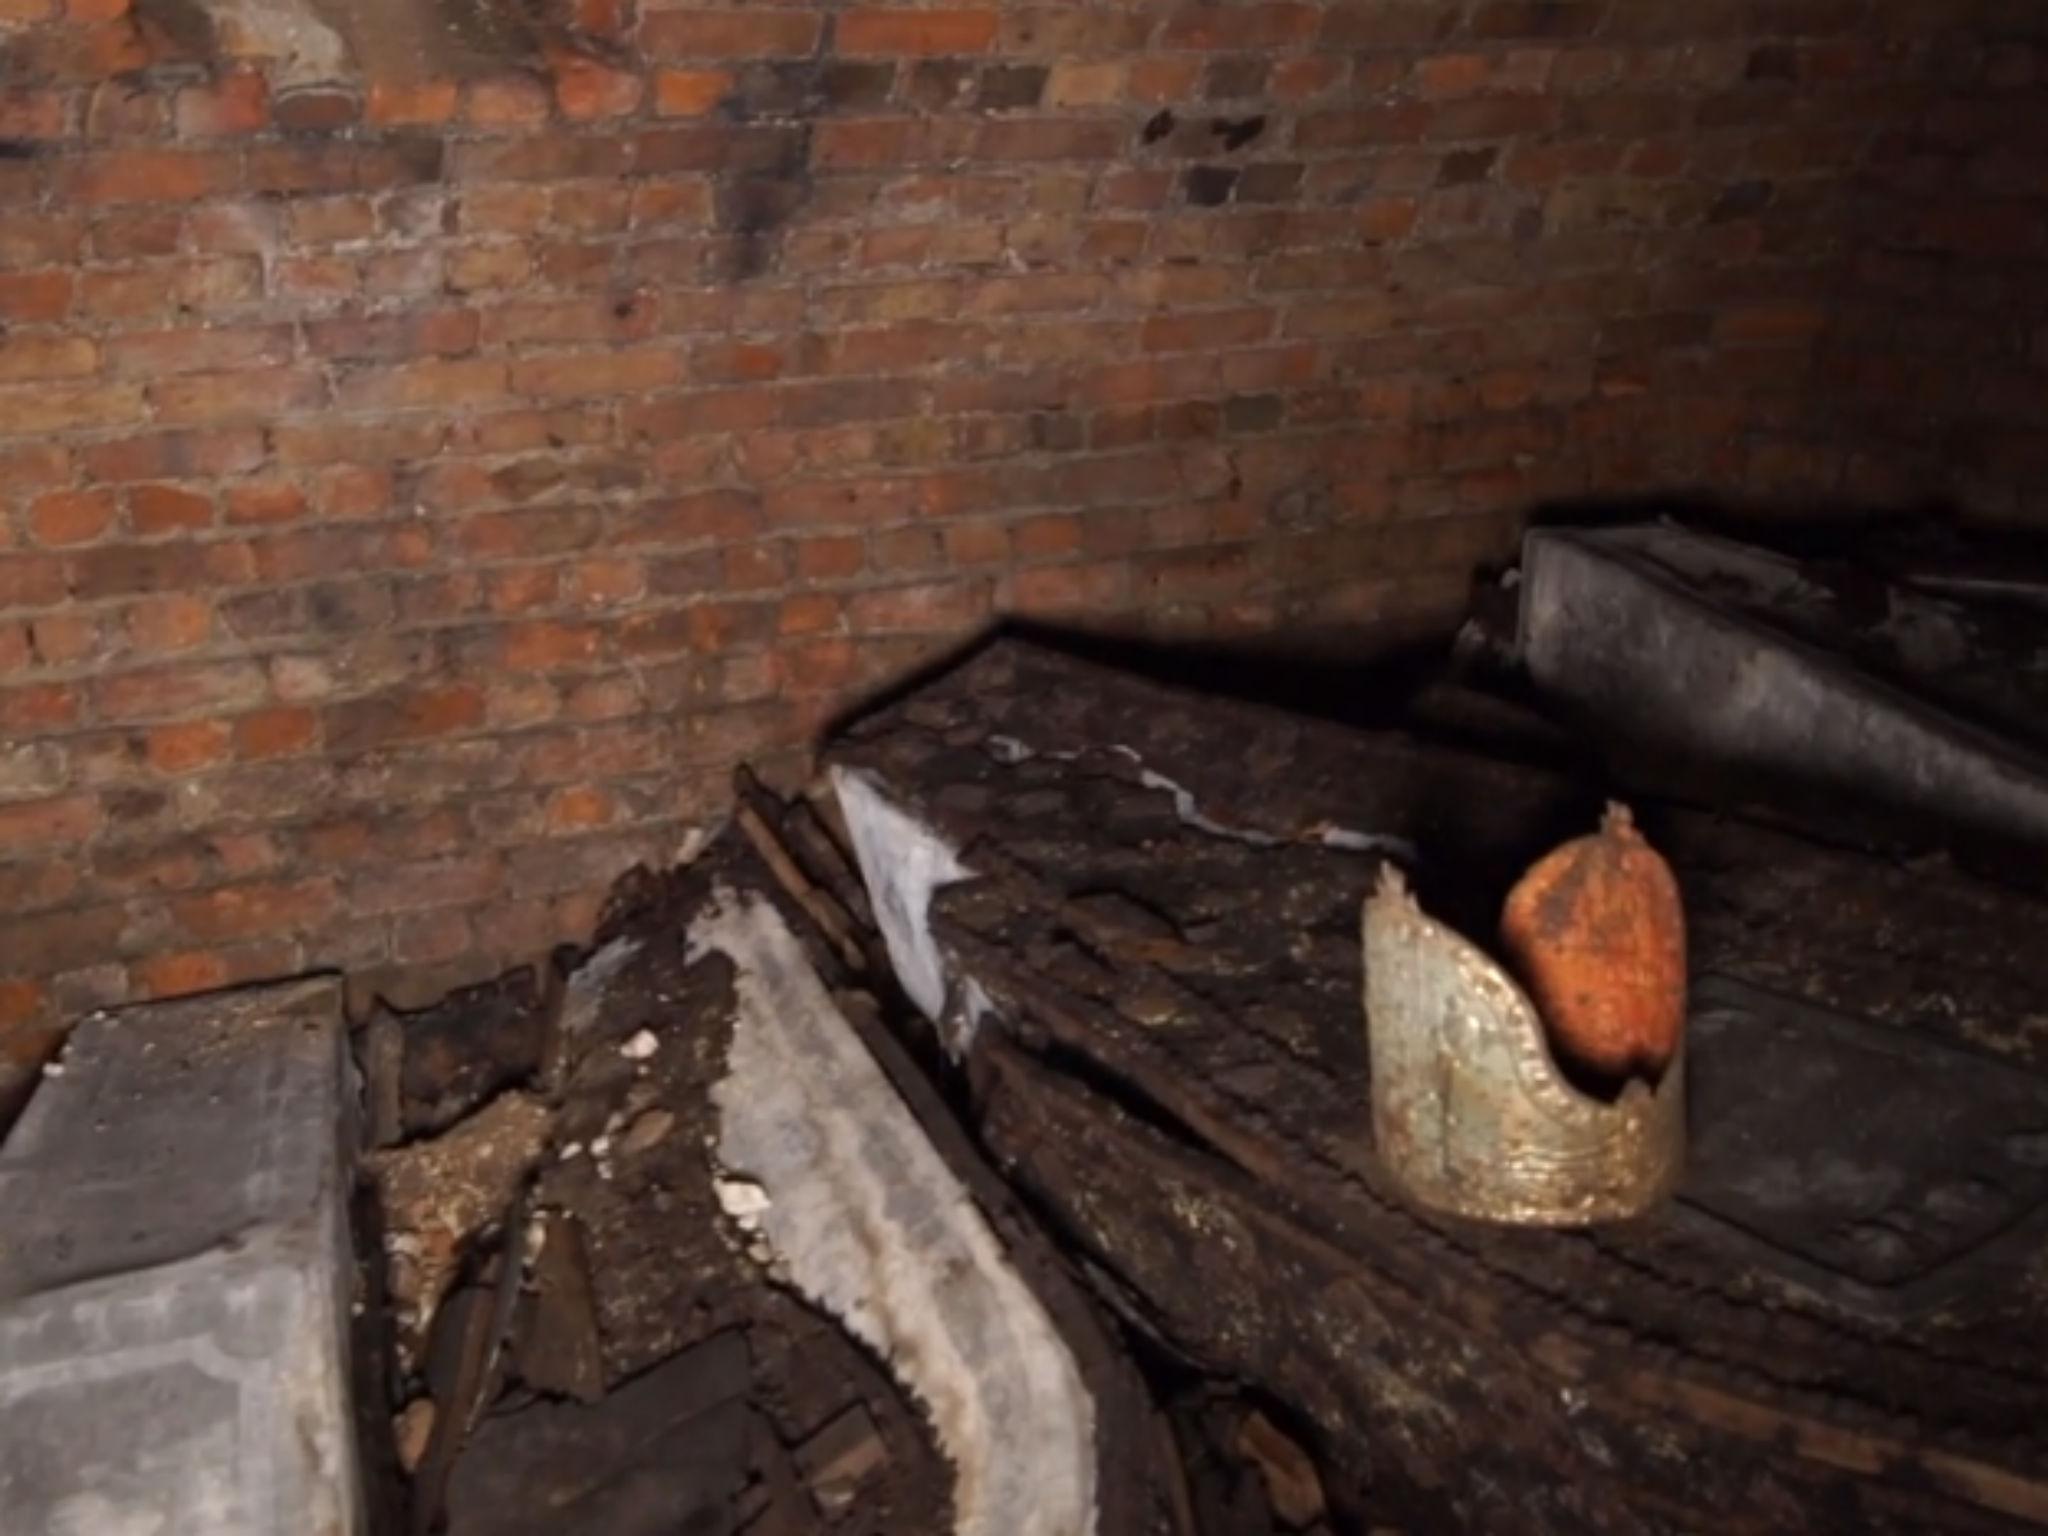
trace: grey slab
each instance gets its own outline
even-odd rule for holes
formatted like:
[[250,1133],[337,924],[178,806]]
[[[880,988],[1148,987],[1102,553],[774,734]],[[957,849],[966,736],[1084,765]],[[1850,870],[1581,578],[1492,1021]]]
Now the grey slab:
[[1619,738],[1757,780],[1778,790],[1824,798],[1846,793],[1981,835],[2048,848],[2048,761],[2016,742],[1914,696],[1781,621],[1799,579],[1792,564],[1760,550],[1660,525],[1610,530],[1536,529],[1524,538],[1518,648],[1529,674],[1548,696]]
[[93,1016],[76,1026],[56,1074],[45,1079],[0,1155],[0,1533],[60,1536],[272,1536],[346,1536],[362,1527],[350,1404],[347,1335],[351,1260],[347,1229],[351,1099],[339,981],[318,977]]

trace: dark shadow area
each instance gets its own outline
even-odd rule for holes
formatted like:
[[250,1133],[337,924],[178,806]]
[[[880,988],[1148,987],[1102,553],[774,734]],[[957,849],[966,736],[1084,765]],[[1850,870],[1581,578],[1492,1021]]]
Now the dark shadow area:
[[[1428,635],[1373,626],[1301,628],[1223,641],[1173,640],[1023,619],[1002,621],[847,710],[829,728],[833,734],[900,701],[999,642],[1018,641],[1170,687],[1362,730],[1393,729],[1436,744],[1551,771],[1570,791],[1545,829],[1561,837],[1583,829],[1607,796],[1686,805],[1790,828],[1824,841],[1903,860],[1944,852],[2003,882],[2033,885],[2043,863],[1928,806],[1894,803],[1830,776],[1805,776],[1786,765],[1754,775],[1737,759],[1626,736],[1615,719],[1540,697],[1514,658],[1519,588],[1507,570],[1479,571],[1463,615]],[[1540,504],[1527,513],[1531,529],[1672,526],[1740,545],[1789,569],[1799,596],[1784,603],[1710,589],[1784,644],[1891,688],[1929,710],[2038,754],[2044,738],[2036,696],[2048,697],[2048,534],[1973,525],[1950,506],[1781,505],[1676,492],[1667,495]],[[1916,654],[1913,627],[1928,610],[1968,643],[1928,665]],[[1469,807],[1444,802],[1428,818],[1454,843],[1473,818]],[[1423,802],[1439,796],[1434,786],[1419,785]]]
[[898,702],[1003,640],[1018,640],[1164,684],[1348,724],[1383,725],[1398,719],[1413,693],[1441,675],[1451,656],[1451,629],[1429,639],[1395,638],[1367,627],[1218,642],[1156,640],[1015,617],[1000,621],[843,711],[827,727],[828,736]]

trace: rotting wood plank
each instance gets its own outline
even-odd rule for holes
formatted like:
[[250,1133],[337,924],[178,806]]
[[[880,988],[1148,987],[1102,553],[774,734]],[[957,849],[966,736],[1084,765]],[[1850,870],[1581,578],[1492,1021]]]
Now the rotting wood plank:
[[[938,894],[930,916],[955,1015],[980,1014],[980,1029],[958,1030],[979,1136],[1037,1211],[1085,1254],[1106,1293],[1195,1361],[1254,1384],[1308,1413],[1344,1481],[1371,1489],[1374,1514],[1437,1530],[1636,1531],[2013,1530],[2041,1522],[2048,1454],[2038,1434],[2048,1377],[2030,1342],[2042,1326],[2040,1192],[2015,1191],[2010,1220],[1930,1246],[1902,1284],[1821,1243],[1821,1261],[1747,1238],[1695,1200],[1626,1226],[1579,1234],[1493,1230],[1427,1216],[1403,1203],[1371,1153],[1356,917],[1378,855],[1329,846],[1333,825],[1417,845],[1426,903],[1484,934],[1514,873],[1561,835],[1590,828],[1602,790],[1384,733],[1354,732],[1131,680],[1031,648],[1006,644],[858,726],[828,754],[837,771],[861,773],[950,844],[973,877]],[[1997,1092],[2024,1106],[2048,1039],[2034,999],[2040,903],[1934,865],[1903,870],[1785,833],[1650,804],[1643,825],[1677,867],[1693,924],[1695,982],[1854,1015],[1839,1024],[1912,1061],[1999,1075]],[[1897,1170],[1913,1189],[1939,1191],[1941,1173],[1908,1147]]]

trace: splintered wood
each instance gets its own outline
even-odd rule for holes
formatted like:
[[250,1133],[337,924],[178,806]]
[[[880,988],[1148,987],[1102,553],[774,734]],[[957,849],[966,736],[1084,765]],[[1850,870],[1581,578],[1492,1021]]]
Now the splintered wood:
[[[2047,915],[2035,899],[1979,885],[1946,865],[1903,870],[1843,848],[1639,798],[1641,837],[1617,824],[1541,864],[1508,913],[1511,936],[1531,913],[1556,950],[1527,971],[1597,1062],[1653,1068],[1674,1046],[1673,981],[1688,966],[1698,1004],[1684,1028],[1701,1111],[1682,1199],[1588,1237],[1478,1226],[1419,1210],[1381,1164],[1372,1136],[1358,915],[1389,849],[1407,846],[1422,906],[1469,935],[1495,932],[1502,891],[1598,818],[1603,788],[1385,732],[1357,732],[1142,681],[1008,641],[852,728],[827,754],[891,954],[918,957],[916,996],[957,1049],[974,1132],[1119,1312],[1170,1352],[1282,1403],[1315,1440],[1332,1510],[1367,1523],[1550,1536],[1692,1530],[1705,1518],[1761,1534],[1991,1529],[2048,1518],[2048,1369],[2030,1343],[2048,1323],[2048,1297],[2023,1278],[2043,1265],[2048,1170],[2026,1163],[2048,1090],[2010,1062],[2048,1063],[2032,953]],[[951,875],[915,901],[888,902],[889,848],[910,843]],[[1590,1014],[1572,997],[1611,966],[1631,984]],[[1683,954],[1659,853],[1693,926]],[[1943,1000],[1917,1014],[1899,1005],[1898,986]],[[1958,1049],[1978,1037],[2000,1041],[2007,1063]]]

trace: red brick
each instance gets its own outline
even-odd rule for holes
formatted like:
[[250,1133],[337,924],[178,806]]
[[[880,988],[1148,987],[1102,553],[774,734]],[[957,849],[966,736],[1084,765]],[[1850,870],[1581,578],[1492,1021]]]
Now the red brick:
[[12,212],[0,226],[0,269],[20,270],[77,261],[83,252],[86,226],[84,215],[67,211],[42,214]]
[[350,878],[349,906],[360,913],[412,912],[441,907],[464,906],[503,894],[505,870],[495,853],[371,867]]
[[654,76],[655,110],[659,115],[674,117],[700,117],[710,114],[733,88],[734,76],[726,70],[689,70],[663,69]]
[[209,663],[194,663],[98,678],[93,689],[102,720],[118,723],[137,722],[250,706],[262,699],[268,688],[263,668],[253,661],[229,661]]
[[826,593],[803,593],[784,599],[777,617],[777,632],[784,636],[812,635],[837,630],[843,622],[843,606],[840,598]]
[[92,234],[93,253],[104,260],[176,255],[180,248],[184,219],[182,212],[175,208],[142,208],[104,211],[94,223]]
[[277,707],[242,716],[232,722],[234,755],[241,760],[254,761],[298,755],[314,748],[320,740],[319,716],[309,708]]
[[61,601],[68,591],[63,562],[54,557],[42,555],[0,556],[0,607],[49,606]]
[[126,614],[126,626],[131,642],[141,655],[169,654],[191,649],[208,641],[213,633],[214,613],[212,604],[199,597],[165,595],[140,600]]
[[1475,94],[1486,87],[1493,72],[1493,55],[1464,53],[1422,59],[1415,64],[1413,80],[1417,94],[1427,99],[1441,99]]
[[231,153],[134,149],[90,154],[66,166],[58,178],[60,194],[71,204],[172,203],[194,202],[233,187],[238,178],[238,163]]
[[10,87],[0,89],[0,136],[19,141],[52,140],[64,137],[69,130],[71,99],[68,93],[56,90],[41,90]]
[[440,450],[448,429],[440,419],[413,421],[360,423],[325,421],[281,423],[273,429],[278,461],[287,466],[345,463],[364,467],[429,458]]
[[470,731],[484,723],[484,696],[481,689],[468,683],[438,687],[425,687],[337,704],[328,710],[323,725],[329,751],[343,755],[403,742],[416,741]]
[[338,381],[336,403],[345,409],[407,409],[487,403],[506,398],[507,369],[505,362],[495,359],[429,359],[357,372]]
[[175,997],[229,986],[237,977],[228,956],[207,951],[183,951],[147,957],[132,966],[131,979],[139,997],[145,999]]
[[172,918],[186,934],[202,943],[218,943],[285,933],[306,932],[330,918],[338,909],[338,888],[331,878],[319,877],[287,882],[261,882],[223,887],[206,893],[178,898],[171,903]]
[[93,796],[73,795],[43,800],[0,804],[0,850],[12,851],[31,848],[74,845],[92,838],[102,823],[99,803]]
[[784,648],[777,657],[782,686],[790,696],[799,698],[842,694],[857,680],[860,670],[861,652],[853,642],[842,637],[809,641]]
[[392,926],[390,950],[392,959],[410,967],[457,960],[467,955],[474,941],[470,921],[461,911],[443,910],[416,914]]
[[466,121],[479,127],[531,127],[547,121],[551,113],[551,94],[541,82],[521,75],[497,79],[476,81],[470,85],[464,115]]
[[159,420],[175,422],[212,422],[247,418],[266,422],[283,413],[316,409],[325,403],[325,381],[316,370],[275,366],[233,372],[196,374],[152,383],[149,394]]
[[15,1030],[35,1019],[43,1007],[46,996],[46,988],[38,979],[8,978],[0,981],[0,1029]]
[[644,15],[640,30],[640,46],[655,57],[695,59],[740,59],[809,56],[815,51],[823,17],[814,10],[753,8],[722,10],[660,10]]
[[549,797],[545,813],[546,826],[550,833],[570,833],[604,827],[619,819],[620,808],[611,795],[595,785],[577,785],[558,790]]
[[273,943],[261,943],[218,950],[192,950],[171,952],[139,959],[131,968],[131,981],[138,995],[144,999],[182,996],[290,973],[299,967],[296,950]]
[[1719,341],[1731,344],[1770,344],[1809,340],[1827,327],[1828,315],[1822,308],[1794,305],[1763,306],[1728,310],[1716,318],[1715,335]]
[[579,562],[569,570],[569,594],[572,600],[584,606],[610,606],[635,601],[645,593],[647,584],[645,568],[639,560],[609,558]]
[[83,703],[77,690],[64,685],[44,684],[0,692],[0,728],[24,734],[73,726],[78,722]]
[[117,511],[113,496],[106,492],[65,492],[50,493],[37,499],[30,508],[29,519],[31,533],[38,543],[48,546],[62,546],[87,543],[99,537],[113,524]]
[[131,531],[141,537],[207,528],[213,524],[214,510],[211,498],[202,493],[166,485],[140,485],[129,489],[127,499]]
[[306,496],[297,485],[286,481],[263,481],[230,486],[224,495],[225,519],[228,525],[293,523],[307,514]]
[[942,531],[947,558],[957,566],[978,566],[1004,563],[1011,558],[1011,541],[1008,529],[1001,524],[989,522],[959,522],[948,524]]
[[397,315],[347,316],[306,322],[307,348],[316,355],[345,360],[396,361],[414,357],[459,354],[473,350],[479,335],[479,316],[473,311],[449,308]]
[[1118,611],[1129,603],[1129,567],[1113,563],[1035,567],[1017,572],[1011,581],[1011,606],[1027,613],[1055,613],[1085,611]]
[[371,83],[365,102],[365,117],[370,124],[382,126],[433,126],[447,123],[454,118],[461,90],[457,82],[444,80],[405,84],[388,81]]
[[588,58],[559,51],[552,58],[556,102],[564,118],[573,121],[591,121],[628,115],[638,107],[644,90],[644,79],[636,72],[608,67]]
[[187,774],[223,761],[227,757],[231,735],[229,726],[220,721],[202,721],[154,727],[146,733],[144,740],[147,760],[158,772],[174,776]]
[[38,271],[34,272],[0,272],[0,320],[28,323],[47,322],[61,319],[69,309],[73,294],[73,279],[67,271]]
[[1419,206],[1414,198],[1378,198],[1365,204],[1357,211],[1356,226],[1359,238],[1371,243],[1398,241],[1408,236],[1412,231],[1418,218]]
[[587,664],[603,655],[605,640],[604,631],[594,626],[551,623],[529,623],[510,627],[504,634],[502,652],[503,665],[520,670],[542,670]]
[[1424,137],[1433,142],[1497,138],[1544,132],[1555,128],[1559,114],[1558,101],[1543,95],[1504,97],[1485,97],[1440,103],[1431,109]]
[[81,429],[113,429],[139,421],[144,413],[142,386],[131,383],[76,383],[0,386],[0,436],[36,434]]
[[1321,149],[1412,144],[1419,141],[1431,122],[1432,108],[1420,102],[1399,102],[1377,106],[1306,113],[1296,123],[1293,143],[1300,149]]
[[1120,159],[1128,150],[1128,129],[1123,123],[1080,118],[1037,117],[1007,117],[984,122],[975,140],[973,153],[981,159],[1010,163],[1036,163],[1068,160],[1105,161]]
[[950,581],[853,593],[847,599],[848,624],[855,633],[899,632],[926,633],[951,633],[965,629],[985,620],[990,610],[988,589],[978,581],[954,579]]
[[276,325],[255,327],[217,327],[139,332],[113,336],[106,343],[107,360],[113,373],[149,378],[181,373],[250,368],[285,362],[292,356],[293,336],[290,326]]
[[1194,351],[1255,344],[1269,339],[1275,330],[1275,312],[1262,308],[1230,311],[1157,315],[1148,318],[1143,327],[1142,346],[1148,351]]
[[797,577],[804,581],[845,579],[860,574],[866,564],[864,540],[856,537],[815,537],[798,540],[795,546]]
[[93,658],[100,649],[103,637],[101,624],[95,616],[80,614],[48,614],[36,618],[25,627],[31,639],[33,655],[45,664],[55,666],[71,665]]
[[395,486],[394,476],[386,469],[345,467],[315,475],[311,479],[311,499],[316,515],[327,521],[349,521],[373,518],[392,509]]
[[175,109],[176,130],[181,137],[200,138],[246,135],[260,132],[269,124],[270,108],[268,86],[261,74],[248,72],[228,74],[208,85],[186,87],[178,92]]
[[675,346],[554,355],[518,360],[511,366],[510,385],[515,394],[551,398],[638,393],[677,384],[682,378],[682,358]]
[[963,10],[867,8],[841,12],[834,38],[840,53],[851,56],[931,56],[981,53],[995,43],[998,27],[998,12],[988,9]]
[[1304,43],[1316,35],[1321,13],[1309,4],[1257,3],[1239,5],[1191,5],[1176,11],[1168,22],[1162,41],[1169,48],[1248,51]]

